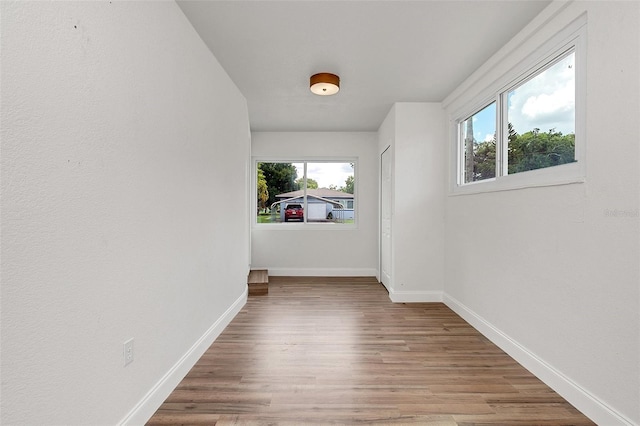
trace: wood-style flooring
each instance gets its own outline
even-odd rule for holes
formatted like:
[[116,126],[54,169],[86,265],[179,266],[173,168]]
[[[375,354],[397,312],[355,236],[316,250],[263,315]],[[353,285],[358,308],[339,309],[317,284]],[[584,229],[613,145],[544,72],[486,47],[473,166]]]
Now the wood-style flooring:
[[442,303],[395,304],[390,302],[387,292],[374,278],[334,278],[270,277],[268,294],[249,298],[247,304],[207,351],[149,421],[149,425],[186,424],[228,425],[383,424],[468,425],[589,425],[594,424],[562,398],[488,340]]

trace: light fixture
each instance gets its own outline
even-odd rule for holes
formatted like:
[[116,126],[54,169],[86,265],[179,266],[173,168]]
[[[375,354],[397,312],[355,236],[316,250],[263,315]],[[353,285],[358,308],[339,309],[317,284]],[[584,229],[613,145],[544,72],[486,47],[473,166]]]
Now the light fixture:
[[329,73],[319,73],[310,77],[310,89],[312,93],[323,96],[336,94],[339,90],[340,83],[340,79],[337,75]]

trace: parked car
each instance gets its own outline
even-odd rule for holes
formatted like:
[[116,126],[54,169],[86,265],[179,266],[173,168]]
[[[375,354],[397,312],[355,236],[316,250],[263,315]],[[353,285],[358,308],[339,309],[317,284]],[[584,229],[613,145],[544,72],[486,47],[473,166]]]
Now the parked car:
[[285,222],[292,220],[297,220],[304,221],[304,213],[303,208],[301,204],[287,204],[285,212]]

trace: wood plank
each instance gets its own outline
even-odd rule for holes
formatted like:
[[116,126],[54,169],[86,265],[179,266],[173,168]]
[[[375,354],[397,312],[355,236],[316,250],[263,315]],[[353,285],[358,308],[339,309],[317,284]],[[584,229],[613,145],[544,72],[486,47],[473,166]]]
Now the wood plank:
[[248,283],[250,284],[265,283],[269,283],[268,270],[264,269],[262,270],[251,270],[248,279]]
[[268,294],[268,287],[269,281],[268,270],[264,269],[260,270],[251,270],[248,277],[248,295],[263,295]]
[[591,421],[483,336],[442,303],[392,304],[383,286],[371,277],[269,277],[269,292],[260,298],[249,298],[245,306],[202,357],[149,421],[150,425],[183,424],[242,424],[246,425],[353,424],[496,425],[593,425]]

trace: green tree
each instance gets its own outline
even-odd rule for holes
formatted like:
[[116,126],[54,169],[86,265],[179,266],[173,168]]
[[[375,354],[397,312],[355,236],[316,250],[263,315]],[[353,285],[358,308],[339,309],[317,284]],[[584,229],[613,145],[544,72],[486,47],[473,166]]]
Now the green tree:
[[263,172],[267,184],[268,198],[266,205],[269,206],[276,201],[275,196],[279,194],[294,191],[300,189],[296,182],[297,174],[297,168],[291,163],[259,163],[258,166]]
[[531,170],[555,166],[575,161],[575,134],[569,134],[565,135],[552,129],[545,133],[541,133],[537,128],[518,136],[514,131],[514,135],[509,134],[508,157],[508,173],[511,174]]
[[339,190],[346,193],[353,194],[354,192],[354,176],[350,174],[345,181],[345,186],[340,188]]
[[269,198],[269,193],[266,179],[263,171],[259,164],[257,172],[257,188],[258,204],[258,208],[264,210],[267,202]]
[[473,169],[473,181],[494,178],[496,170],[496,141],[494,136],[492,140],[480,143],[474,142]]
[[[550,167],[575,161],[575,134],[564,135],[552,128],[546,133],[541,133],[540,129],[536,128],[519,136],[510,122],[508,128],[508,144],[507,149],[508,175],[529,170]],[[495,136],[491,140],[479,143],[473,139],[473,168],[467,169],[472,166],[465,162],[465,172],[472,169],[472,178],[465,177],[466,182],[491,178],[495,177],[496,161],[496,141]],[[465,139],[465,145],[469,142]]]
[[[318,189],[318,183],[314,179],[308,178],[307,179],[307,189]],[[296,184],[297,184],[299,189],[302,189],[304,184],[304,179],[300,178],[296,180]]]

